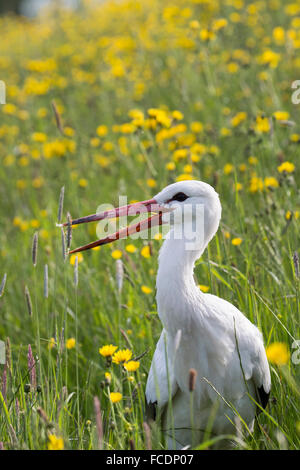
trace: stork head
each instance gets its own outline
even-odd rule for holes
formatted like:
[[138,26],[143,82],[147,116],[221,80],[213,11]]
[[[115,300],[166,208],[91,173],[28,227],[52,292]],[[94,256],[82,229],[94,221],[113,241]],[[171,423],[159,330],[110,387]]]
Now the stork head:
[[221,206],[219,197],[213,187],[208,184],[201,181],[189,180],[172,184],[166,187],[154,197],[155,201],[161,206],[165,208],[166,212],[162,217],[163,222],[168,220],[174,232],[177,232],[178,239],[182,233],[183,238],[192,240],[194,236],[199,237],[198,240],[201,240],[201,244],[206,246],[215,234],[218,228],[221,216]]
[[201,245],[206,246],[211,239],[215,234],[218,228],[221,215],[221,206],[218,195],[212,187],[204,182],[192,180],[188,180],[172,184],[166,187],[152,199],[145,201],[124,206],[104,212],[95,214],[70,221],[72,225],[129,215],[135,215],[142,212],[155,213],[157,214],[134,225],[125,228],[120,230],[114,234],[83,246],[72,251],[70,253],[82,251],[120,239],[157,225],[168,223],[171,227],[171,232],[175,234],[175,238],[181,238],[192,240],[193,236],[198,235],[198,241],[200,232]]

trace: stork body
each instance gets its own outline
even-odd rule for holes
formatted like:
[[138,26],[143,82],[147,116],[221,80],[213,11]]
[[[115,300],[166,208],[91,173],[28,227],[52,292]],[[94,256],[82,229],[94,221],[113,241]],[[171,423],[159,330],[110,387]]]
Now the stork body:
[[[221,216],[221,206],[218,195],[210,185],[199,181],[182,181],[168,186],[159,193],[153,199],[73,220],[72,225],[142,212],[157,212],[158,214],[104,238],[78,248],[69,253],[74,253],[102,245],[166,222],[170,225],[170,231],[160,251],[157,279],[157,306],[163,329],[155,351],[146,386],[146,400],[150,408],[156,407],[162,418],[162,424],[170,449],[200,444],[206,430],[210,431],[209,438],[236,434],[235,422],[238,415],[252,431],[258,403],[265,408],[267,403],[271,385],[269,369],[261,333],[238,309],[228,302],[213,295],[202,293],[195,283],[193,275],[195,261],[200,257],[218,229]],[[195,369],[197,376],[192,402],[189,387],[189,369]],[[191,234],[200,235],[191,244]]]
[[[157,301],[158,313],[164,328],[156,348],[148,378],[146,389],[146,398],[148,405],[155,405],[162,417],[162,425],[170,448],[180,448],[184,446],[200,443],[210,420],[212,424],[210,438],[226,434],[236,434],[235,423],[237,414],[233,410],[237,411],[252,431],[257,407],[248,394],[265,406],[270,389],[270,374],[261,333],[238,309],[228,302],[213,295],[202,293],[195,283],[193,275],[194,265],[217,230],[221,213],[221,208],[218,196],[212,188],[204,183],[196,184],[188,184],[185,193],[191,197],[200,198],[204,208],[204,232],[203,243],[198,250],[186,250],[186,238],[175,240],[171,233],[161,248],[157,278]],[[197,370],[197,380],[194,392],[192,414],[189,386],[189,372],[191,368]],[[166,198],[165,189],[154,199],[162,204],[161,198]],[[178,191],[174,184],[171,191]]]

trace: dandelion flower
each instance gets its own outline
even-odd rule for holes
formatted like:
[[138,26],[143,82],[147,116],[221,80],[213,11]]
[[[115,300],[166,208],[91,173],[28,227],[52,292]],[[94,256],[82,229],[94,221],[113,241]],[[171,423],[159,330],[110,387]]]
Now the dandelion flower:
[[288,363],[290,357],[290,353],[286,344],[281,342],[274,342],[266,348],[266,352],[268,360],[272,363],[280,366]]
[[112,377],[110,372],[105,372],[105,379],[108,384],[112,383],[111,382],[111,379]]
[[111,256],[115,259],[120,259],[122,256],[122,251],[118,249],[114,250],[113,250],[111,254]]
[[122,399],[122,394],[118,392],[111,392],[110,395],[110,399],[112,403],[117,403],[121,401]]
[[134,372],[139,368],[140,364],[140,362],[138,361],[130,361],[124,364],[124,368],[129,372]]
[[75,338],[69,338],[66,342],[66,348],[69,349],[73,349],[75,347],[76,343]]
[[279,185],[278,180],[274,177],[266,177],[264,181],[264,184],[266,188],[277,188]]
[[78,258],[78,263],[82,262],[83,260],[83,255],[80,253],[76,253],[78,254],[72,254],[70,257],[70,264],[74,266],[75,265],[76,257]]
[[141,289],[143,293],[148,294],[152,293],[152,289],[149,287],[144,285],[140,287],[142,288]]
[[128,349],[123,349],[125,350],[120,350],[114,353],[113,358],[113,363],[119,364],[122,363],[130,361],[130,360],[132,356],[132,351]]
[[149,245],[147,245],[143,247],[141,251],[141,255],[145,258],[150,258],[151,254]]
[[57,436],[53,434],[50,434],[48,437],[49,440],[48,445],[48,450],[55,450],[55,451],[64,449],[64,442],[62,438]]
[[104,357],[109,357],[113,355],[118,348],[118,347],[111,344],[109,345],[104,345],[103,347],[99,348],[99,353]]
[[276,120],[283,121],[288,120],[290,116],[289,112],[281,111],[277,111],[273,113],[273,117],[274,116]]
[[50,350],[54,348],[56,344],[55,339],[53,336],[52,338],[50,338],[48,345],[48,349],[50,349]]
[[205,285],[200,285],[197,287],[199,287],[201,291],[205,293],[209,291],[209,286]]
[[242,239],[237,237],[238,238],[233,238],[232,241],[232,245],[237,246],[238,246],[242,243]]
[[133,253],[138,249],[132,244],[127,244],[125,248],[128,253]]
[[292,173],[295,169],[295,165],[292,163],[288,161],[285,161],[277,168],[280,173],[286,172],[287,173]]

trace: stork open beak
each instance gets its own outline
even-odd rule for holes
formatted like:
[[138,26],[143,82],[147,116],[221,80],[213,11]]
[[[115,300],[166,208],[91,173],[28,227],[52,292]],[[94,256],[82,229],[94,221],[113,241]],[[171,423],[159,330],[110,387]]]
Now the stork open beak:
[[[159,205],[155,199],[148,200],[131,204],[103,212],[72,220],[70,224],[75,225],[90,222],[98,221],[111,218],[118,218],[124,216],[132,216],[144,213],[156,213],[156,214],[136,224],[123,228],[111,235],[70,251],[70,254],[80,252],[124,238],[136,233],[162,224],[162,212],[168,212],[171,210]],[[68,223],[67,222],[62,225],[67,227]]]

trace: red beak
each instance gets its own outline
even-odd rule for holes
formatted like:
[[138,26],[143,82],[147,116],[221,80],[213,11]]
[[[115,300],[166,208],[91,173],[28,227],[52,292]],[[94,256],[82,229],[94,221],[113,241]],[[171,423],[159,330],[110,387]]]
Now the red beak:
[[[133,234],[162,224],[162,212],[168,212],[169,210],[158,204],[155,199],[148,200],[132,204],[103,212],[72,220],[71,224],[75,225],[83,223],[98,221],[105,219],[122,217],[123,216],[132,216],[144,213],[155,213],[157,214],[136,224],[123,228],[111,235],[70,251],[70,254],[83,251],[127,237]],[[62,225],[67,226],[67,222]]]

